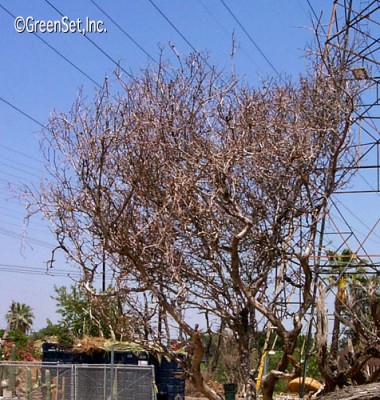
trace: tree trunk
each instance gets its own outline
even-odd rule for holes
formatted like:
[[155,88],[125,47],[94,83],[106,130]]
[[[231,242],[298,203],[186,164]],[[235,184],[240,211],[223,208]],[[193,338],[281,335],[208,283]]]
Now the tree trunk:
[[241,369],[242,378],[244,383],[244,400],[252,400],[256,399],[255,385],[251,377],[250,352],[248,335],[239,339],[239,346]]
[[319,283],[319,294],[316,307],[317,315],[317,328],[316,341],[317,357],[320,371],[323,377],[325,384],[325,388],[326,392],[330,392],[334,390],[336,386],[336,383],[333,371],[331,369],[331,355],[328,350],[328,323],[325,300],[326,296],[326,289]]
[[332,341],[330,349],[331,353],[331,358],[335,358],[337,355],[339,347],[340,325],[339,317],[342,313],[343,305],[341,298],[343,297],[344,289],[342,292],[342,288],[338,288],[338,292],[336,296],[334,304],[335,312],[338,315],[335,315],[332,333]]
[[274,389],[275,384],[277,380],[277,379],[273,374],[269,374],[263,378],[262,385],[262,392],[263,400],[271,400],[273,399]]
[[203,378],[201,370],[201,365],[204,353],[204,348],[201,340],[200,333],[196,331],[193,335],[191,343],[192,347],[191,365],[190,376],[190,381],[199,392],[210,400],[223,400],[223,398],[217,394],[214,390],[207,385]]
[[218,336],[218,340],[214,355],[212,361],[211,371],[214,372],[216,371],[219,361],[220,355],[220,351],[222,344],[223,336],[223,332],[225,328],[225,322],[222,320],[220,324],[219,334]]
[[329,393],[319,398],[321,400],[380,400],[380,382],[371,384],[358,386],[350,386],[332,393]]

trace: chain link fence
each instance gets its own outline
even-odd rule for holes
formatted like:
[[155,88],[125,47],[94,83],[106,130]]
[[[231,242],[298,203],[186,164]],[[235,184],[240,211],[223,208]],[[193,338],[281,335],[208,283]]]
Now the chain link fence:
[[155,400],[154,366],[114,365],[107,364],[97,365],[42,363],[2,363],[0,365],[0,399],[7,400],[136,400]]

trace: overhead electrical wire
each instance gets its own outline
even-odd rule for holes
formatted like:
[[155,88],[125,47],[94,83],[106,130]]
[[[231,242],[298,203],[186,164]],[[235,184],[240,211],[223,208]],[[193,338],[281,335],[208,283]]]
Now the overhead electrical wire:
[[[99,6],[92,0],[90,1],[102,12],[134,43],[151,59],[156,62],[153,57],[142,48],[133,38],[129,36],[127,32],[123,31],[119,24],[113,20],[113,18],[108,14]],[[195,52],[196,50],[194,47],[178,29],[174,25],[166,16],[156,5],[152,0],[148,0],[186,42]],[[0,98],[2,101],[34,122],[45,129],[47,127],[8,101],[1,97]],[[225,2],[221,0],[222,3],[240,26],[248,36],[253,43],[258,49],[261,54],[261,50],[250,36],[236,17],[232,12]],[[277,74],[278,72],[264,54],[262,55]],[[44,0],[59,13],[63,15],[58,9],[47,0]],[[1,8],[9,14],[13,16],[10,12],[0,5]],[[50,47],[52,47],[37,35],[36,36]],[[97,86],[101,86],[98,83],[93,81]],[[313,8],[312,10],[315,16],[316,14]],[[7,146],[0,145],[0,146],[5,148]],[[39,162],[43,162],[40,160],[34,159]],[[308,2],[309,6],[312,8],[309,1]],[[71,62],[63,56],[65,60]],[[83,74],[89,78],[86,73]],[[62,56],[59,52],[52,48],[56,52],[58,52]],[[17,151],[10,149],[12,151],[18,152]],[[19,152],[19,153],[23,155],[28,156]],[[116,61],[112,59],[113,63]]]
[[142,51],[150,59],[157,64],[159,64],[159,62],[147,51],[127,32],[126,32],[124,28],[121,27],[119,23],[116,22],[114,18],[111,17],[109,13],[108,13],[93,0],[90,0],[94,5],[96,7],[117,27],[124,35]]
[[[23,115],[34,122],[41,127],[45,129],[47,129],[47,127],[43,124],[35,119],[25,112],[10,102],[5,99],[1,96],[0,95],[0,100],[2,101],[9,106]],[[0,7],[2,7],[1,4]]]
[[[1,159],[6,161],[4,162],[2,162],[0,161],[1,164],[11,166],[9,167],[14,168],[14,165],[12,164],[17,164],[17,166],[24,167],[32,170],[36,172],[39,170],[35,167],[33,167],[29,164],[28,166],[26,163],[14,158],[6,157],[8,156],[1,155]],[[29,174],[33,174],[31,172],[23,170]],[[38,178],[40,178],[40,175],[38,175]],[[10,163],[11,163],[11,165],[7,164]]]
[[280,73],[279,72],[260,47],[252,37],[239,20],[225,2],[224,0],[220,0],[221,2],[239,26],[247,36],[248,37],[250,41],[258,51],[265,60],[267,63],[276,74],[276,75],[280,77]]
[[[51,45],[36,33],[32,32],[35,36],[53,51],[94,84],[97,87],[101,89],[104,87],[89,75],[79,67]],[[0,100],[26,117],[34,122],[41,127],[48,130],[47,126],[43,124],[18,107],[13,104],[1,96],[0,95]],[[124,72],[130,77],[133,78],[131,74],[122,67],[121,68],[120,64],[111,57],[92,40],[85,35],[84,37],[88,40],[100,51],[119,68]],[[0,8],[4,10],[10,16],[15,19],[17,17],[4,6],[0,4]],[[44,1],[48,4],[57,12],[62,16],[64,16],[56,7],[47,0]],[[11,151],[17,152],[15,149]],[[0,145],[2,147],[7,147]]]
[[153,0],[148,0],[152,5],[159,13],[169,24],[180,36],[188,45],[193,51],[199,55],[199,56],[207,66],[211,69],[213,69],[213,68],[209,63],[207,59],[203,56],[202,55],[199,50],[197,50],[181,31],[177,28],[174,24],[166,15],[155,3]]
[[22,205],[21,203],[14,200],[12,200],[9,198],[0,197],[0,199],[10,203],[16,204],[20,206]]
[[[0,228],[0,235],[7,236],[12,238],[19,239],[25,242],[43,247],[46,247],[50,249],[54,248],[54,245],[37,239],[18,234],[18,233],[8,229]],[[88,74],[78,67],[71,61],[47,42],[35,33],[33,33],[36,37],[57,54],[98,87],[103,87],[88,75]],[[6,99],[0,95],[0,100],[42,128],[49,130],[48,127]],[[5,149],[33,160],[42,163],[42,161],[28,155],[19,151],[4,145],[0,145],[1,147]],[[17,18],[7,8],[0,4],[0,8],[13,18]],[[6,174],[8,176],[13,176],[19,179],[24,179],[20,177],[7,171]],[[9,182],[3,179],[0,180],[5,182],[9,184]]]
[[17,179],[24,179],[24,177],[22,177],[16,174],[13,174],[12,172],[1,170],[3,169],[0,169],[0,173],[4,174],[4,175],[13,177]]
[[[30,171],[24,170],[26,169],[19,168],[8,163],[4,162],[3,163],[0,159],[0,165],[7,168],[13,168],[11,169],[28,175],[29,175],[38,179],[40,179],[40,176],[37,175]],[[6,173],[8,173],[7,171]]]
[[[24,230],[28,232],[38,232],[40,235],[42,229],[48,228],[48,226],[41,223],[36,222],[32,222],[34,227],[27,226],[25,220],[25,214],[22,218],[22,213],[20,213],[17,217],[14,213],[13,216],[10,212],[6,214],[2,212],[1,213],[1,209],[4,209],[4,207],[0,207],[0,212],[1,223],[4,223],[8,225],[11,222],[3,221],[9,219],[15,221],[16,221],[21,224],[22,224]],[[12,226],[15,226],[15,223],[12,223]],[[38,225],[40,228],[35,227]]]
[[194,52],[199,53],[199,52],[185,36],[174,24],[159,7],[155,4],[153,0],[148,0],[152,5],[159,13],[169,24],[180,36],[189,46]]
[[[198,0],[198,1],[204,9],[214,20],[228,36],[230,33],[226,27],[222,24],[212,12],[204,3],[203,0]],[[258,64],[254,61],[250,54],[243,48],[242,47],[242,51],[248,58],[256,68],[259,68]],[[256,72],[258,76],[260,75]]]
[[[20,151],[12,148],[8,146],[0,144],[0,147],[12,152],[16,154],[18,154],[31,160],[35,161],[39,163],[43,163],[43,161]],[[38,121],[31,117],[27,114],[17,108],[16,110],[23,114],[25,116],[38,124],[40,124]],[[14,108],[14,106],[10,104],[12,108]]]
[[[314,8],[310,2],[311,1],[307,0],[308,5],[312,12],[318,24],[319,20],[320,22],[320,16],[319,18]],[[325,35],[326,37],[327,35],[326,31],[322,24],[321,23],[320,26],[322,30],[322,31]]]
[[308,12],[304,6],[303,2],[301,1],[303,0],[297,0],[297,2],[305,14],[306,15],[309,17],[310,15],[310,13]]
[[[41,127],[49,131],[50,131],[48,127],[37,120],[29,114],[21,109],[10,102],[4,99],[0,96],[0,100],[1,100],[15,110],[21,114]],[[8,150],[28,158],[38,162],[43,163],[43,161],[37,159],[19,151],[13,149],[7,146],[1,145],[0,146]]]
[[23,240],[25,243],[29,242],[36,245],[50,249],[54,249],[56,245],[49,243],[48,243],[38,239],[28,237],[24,237],[24,235],[18,233],[7,229],[1,228],[0,229],[0,235],[2,235],[14,238]]
[[76,270],[73,271],[56,269],[52,270],[45,267],[32,267],[23,265],[5,264],[0,263],[0,271],[10,273],[16,273],[28,275],[42,275],[56,277],[65,277],[70,276],[78,278],[82,276],[80,272]]
[[[22,231],[25,232],[23,235],[30,232],[38,232],[39,235],[41,232],[41,228],[37,228],[37,227],[33,228],[26,225],[25,221],[23,221],[24,219],[20,221],[20,218],[12,215],[7,215],[0,213],[0,223],[4,226],[10,225],[10,221],[6,221],[6,219],[9,219],[18,221],[22,226]],[[34,240],[41,240],[34,237],[26,236],[24,236],[27,238],[31,237],[30,238]],[[13,221],[12,223],[12,227],[15,227],[16,225]],[[41,227],[47,228],[41,224],[40,224],[38,225]]]
[[[116,67],[122,71],[132,79],[134,79],[131,73],[121,66],[119,62],[114,59],[104,50],[97,44],[87,35],[80,35],[83,37],[87,40],[94,46],[106,57],[114,64],[116,65]],[[54,9],[57,13],[63,17],[68,17],[64,14],[52,4],[49,0],[45,0],[46,3]],[[67,20],[70,21],[70,19]]]
[[[99,88],[103,87],[84,71],[75,64],[60,52],[51,45],[35,32],[31,33],[36,37],[52,50],[73,67],[79,72],[87,78]],[[7,8],[0,4],[0,8],[4,10],[7,13],[14,19],[16,19],[16,16],[7,9]],[[7,102],[1,98],[0,99],[5,102]]]
[[[11,210],[8,208],[1,206],[0,207],[0,211],[3,210],[7,212],[7,216],[9,217],[13,216],[8,214],[13,214],[14,216],[18,215],[19,217],[24,215],[24,213],[20,211],[17,211],[13,209]],[[1,197],[0,199],[2,199]],[[16,216],[15,218],[17,218]]]

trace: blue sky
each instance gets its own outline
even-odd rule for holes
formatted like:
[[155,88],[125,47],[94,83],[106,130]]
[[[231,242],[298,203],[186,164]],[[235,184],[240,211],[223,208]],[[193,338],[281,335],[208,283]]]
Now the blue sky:
[[[305,67],[304,50],[313,39],[311,27],[312,8],[327,23],[330,17],[332,1],[302,0],[224,0],[170,0],[155,0],[154,4],[161,10],[162,15],[149,0],[140,0],[96,2],[125,32],[124,33],[90,0],[60,2],[55,0],[0,0],[0,42],[1,56],[0,81],[0,146],[0,328],[5,326],[4,316],[12,300],[28,303],[35,310],[35,330],[44,327],[47,318],[56,321],[55,303],[51,298],[54,285],[69,285],[73,281],[66,276],[69,270],[76,277],[77,271],[61,260],[49,274],[44,274],[45,263],[54,245],[54,239],[43,220],[38,217],[33,218],[26,231],[24,222],[25,210],[13,191],[24,184],[36,184],[43,173],[43,158],[39,149],[40,125],[19,112],[24,112],[41,124],[45,124],[52,110],[67,111],[75,100],[80,87],[90,99],[96,87],[95,82],[101,85],[105,75],[112,80],[116,62],[124,69],[136,73],[154,58],[158,59],[159,48],[163,48],[164,57],[175,61],[175,56],[169,45],[170,41],[182,57],[194,48],[209,53],[211,63],[228,72],[231,68],[230,53],[233,33],[237,44],[237,52],[234,62],[235,72],[253,85],[258,85],[260,81],[279,73],[283,76],[297,76]],[[88,33],[88,39],[79,33],[37,33],[41,40],[31,33],[17,33],[14,28],[14,19],[10,14],[46,21],[60,19],[62,14],[72,20],[81,19],[103,20],[107,33]],[[378,217],[375,205],[364,209],[354,196],[340,201],[355,215],[352,219],[365,236]],[[365,213],[365,227],[357,221],[360,210]],[[173,28],[162,14],[170,20],[186,39]],[[373,195],[369,202],[376,205],[379,198]],[[143,48],[145,53],[130,39],[132,38]],[[230,10],[238,21],[231,16]]]

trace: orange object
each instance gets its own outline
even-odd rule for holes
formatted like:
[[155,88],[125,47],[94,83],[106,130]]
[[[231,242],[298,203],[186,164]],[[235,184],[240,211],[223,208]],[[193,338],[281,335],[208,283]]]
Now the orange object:
[[[313,378],[307,377],[305,377],[304,388],[306,393],[307,392],[315,392],[319,390],[322,385],[320,382]],[[289,382],[288,387],[291,392],[299,392],[301,388],[303,379],[301,377],[293,379]]]

